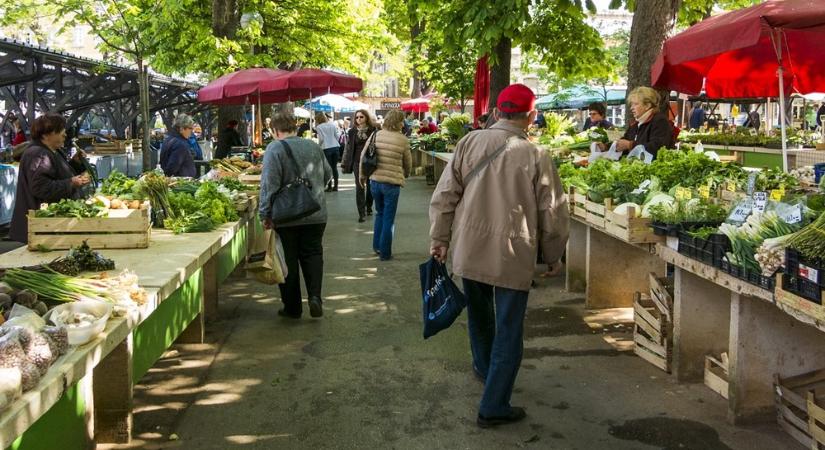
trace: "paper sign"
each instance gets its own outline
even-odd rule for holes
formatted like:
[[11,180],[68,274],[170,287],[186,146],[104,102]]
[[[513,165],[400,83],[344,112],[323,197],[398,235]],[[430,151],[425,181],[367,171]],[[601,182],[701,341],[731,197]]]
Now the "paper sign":
[[699,193],[701,198],[705,199],[709,199],[710,197],[710,187],[708,186],[702,186],[700,187],[699,188]]
[[802,221],[803,213],[803,207],[801,204],[793,205],[779,204],[781,205],[777,205],[777,213],[781,219],[785,222],[789,224],[794,224],[798,223]]
[[730,214],[728,218],[728,222],[744,222],[752,212],[754,205],[754,201],[750,199],[746,199],[738,204]]
[[753,192],[754,205],[753,209],[757,212],[764,212],[767,205],[768,193],[763,191]]
[[776,201],[781,201],[784,196],[784,190],[776,189],[770,191],[770,199]]
[[818,281],[818,270],[800,263],[798,269],[798,274],[799,276],[815,283],[819,282]]
[[756,172],[751,172],[749,175],[747,185],[747,193],[748,195],[752,195],[754,191],[755,187],[756,179],[758,175]]
[[728,181],[726,184],[726,190],[731,192],[735,192],[737,187],[737,185],[735,181]]
[[675,194],[675,198],[678,200],[688,200],[692,198],[692,192],[690,189],[681,187],[677,187],[676,190]]

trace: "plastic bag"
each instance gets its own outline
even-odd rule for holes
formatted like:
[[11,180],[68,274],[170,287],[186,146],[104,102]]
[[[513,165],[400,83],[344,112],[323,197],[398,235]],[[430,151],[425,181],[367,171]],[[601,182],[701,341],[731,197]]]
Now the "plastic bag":
[[599,148],[598,143],[595,142],[590,145],[591,154],[587,162],[592,163],[601,158],[617,161],[621,158],[622,152],[617,150],[617,143],[613,142],[609,148],[608,151],[604,152],[600,151],[600,146]]
[[423,334],[426,339],[451,326],[461,313],[467,302],[466,298],[450,277],[445,265],[432,258],[419,266],[423,304]]
[[627,157],[628,159],[632,158],[636,158],[641,160],[646,164],[650,164],[653,160],[653,155],[646,151],[645,147],[641,145],[638,145],[632,149],[629,153]]
[[262,283],[271,285],[284,283],[288,273],[283,247],[279,237],[274,230],[269,229],[264,231],[264,236],[267,243],[266,250],[263,255],[258,254],[251,257],[251,262],[246,265],[246,270],[252,272],[256,280]]

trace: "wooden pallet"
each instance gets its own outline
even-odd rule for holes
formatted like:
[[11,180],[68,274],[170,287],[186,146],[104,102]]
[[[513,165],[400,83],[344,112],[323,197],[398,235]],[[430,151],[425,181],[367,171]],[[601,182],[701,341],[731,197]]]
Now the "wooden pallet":
[[659,277],[656,273],[652,272],[649,274],[650,296],[651,300],[655,303],[658,309],[669,321],[673,322],[673,309],[674,305],[673,296],[673,280],[666,277]]
[[812,393],[820,402],[825,392],[825,370],[818,370],[790,377],[782,378],[777,374],[774,375],[775,404],[777,411],[777,422],[783,430],[807,448],[813,448],[807,394]]
[[704,378],[704,382],[706,386],[726,399],[729,399],[729,388],[728,361],[727,354],[723,353],[719,359],[708,355],[705,356]]
[[117,140],[104,143],[97,143],[93,144],[93,152],[97,154],[118,154],[138,152],[142,152],[142,141],[135,139],[131,140]]
[[672,325],[648,296],[637,292],[634,297],[634,352],[639,356],[659,368],[670,373],[672,356]]
[[43,218],[35,217],[35,211],[29,211],[28,220],[28,250],[38,250],[44,248],[52,250],[62,250],[81,245],[85,240],[92,249],[114,249],[147,248],[149,244],[151,229],[151,215],[148,206],[144,209],[121,209],[109,210],[109,217],[81,218]]
[[577,217],[581,219],[586,220],[586,205],[589,201],[585,194],[576,191],[575,187],[570,187],[569,191],[568,200],[570,212],[571,216]]
[[654,233],[650,225],[652,219],[640,217],[641,212],[632,207],[628,209],[628,215],[623,215],[617,214],[612,211],[612,206],[609,198],[606,202],[606,210],[604,215],[605,221],[605,228],[608,233],[626,242],[635,244],[650,243],[656,243],[664,241],[664,236],[659,236]]
[[612,208],[611,199],[605,199],[605,204],[600,204],[589,200],[585,205],[586,214],[585,218],[588,224],[601,229],[606,229],[606,212]]

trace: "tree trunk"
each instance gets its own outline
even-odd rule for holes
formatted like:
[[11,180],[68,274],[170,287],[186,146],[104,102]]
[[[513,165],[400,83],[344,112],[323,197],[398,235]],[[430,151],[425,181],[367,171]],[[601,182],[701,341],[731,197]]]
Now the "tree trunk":
[[[675,20],[682,0],[647,0],[642,7],[636,8],[631,27],[629,50],[627,94],[637,87],[651,85],[651,68],[662,47],[664,41],[675,24]],[[669,92],[665,91],[659,91],[662,97],[661,110],[666,111],[668,106]],[[628,107],[626,114],[627,124],[632,120],[632,114]]]
[[511,55],[512,45],[510,38],[503,37],[496,46],[494,50],[496,63],[491,67],[490,80],[490,94],[488,104],[488,110],[495,108],[497,103],[497,98],[500,92],[510,84]]
[[[239,25],[240,18],[240,14],[237,0],[213,0],[212,29],[213,34],[218,37],[234,38]],[[220,106],[218,109],[217,126],[218,132],[218,148],[225,143],[220,139],[226,139],[219,131],[226,127],[227,123],[232,120],[236,120],[239,122],[238,131],[243,138],[246,134],[246,126],[244,126],[243,106]]]
[[[422,96],[423,86],[424,81],[422,80],[422,76],[416,66],[412,66],[412,79],[413,83],[410,95],[411,98],[417,98]],[[410,31],[411,42],[414,43],[423,30],[424,24],[411,18],[413,21]]]
[[149,81],[148,68],[146,67],[142,58],[137,58],[139,99],[140,115],[142,122],[141,138],[142,142],[142,159],[143,171],[153,170],[152,159],[152,151],[150,146],[151,120],[149,98]]

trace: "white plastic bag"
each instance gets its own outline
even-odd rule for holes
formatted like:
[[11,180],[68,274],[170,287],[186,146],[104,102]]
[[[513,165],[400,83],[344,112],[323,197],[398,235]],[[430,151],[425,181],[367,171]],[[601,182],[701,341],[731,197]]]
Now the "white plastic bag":
[[653,160],[653,155],[646,151],[645,147],[641,145],[638,145],[632,149],[629,153],[627,157],[630,158],[636,158],[642,160],[646,164],[650,164]]
[[608,151],[604,152],[600,151],[600,147],[599,147],[597,142],[592,143],[590,148],[591,154],[588,160],[589,163],[592,163],[601,158],[617,161],[621,158],[622,152],[617,150],[617,143],[613,142],[609,148]]

